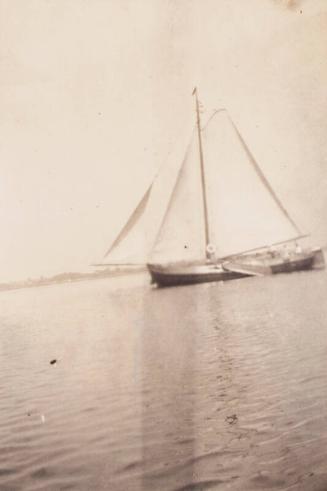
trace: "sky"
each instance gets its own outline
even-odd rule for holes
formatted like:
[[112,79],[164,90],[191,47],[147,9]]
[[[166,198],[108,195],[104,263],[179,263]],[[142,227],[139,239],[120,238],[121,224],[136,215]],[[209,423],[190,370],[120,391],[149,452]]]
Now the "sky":
[[206,118],[217,107],[227,107],[260,165],[286,207],[302,229],[312,233],[313,240],[327,242],[327,198],[325,190],[327,183],[327,96],[327,6],[325,0],[237,0],[25,0],[0,0],[0,224],[1,230],[0,261],[1,281],[50,275],[65,271],[84,271],[93,263],[99,261],[160,167],[179,154],[183,135],[194,119],[194,102],[191,95],[194,85],[198,87]]

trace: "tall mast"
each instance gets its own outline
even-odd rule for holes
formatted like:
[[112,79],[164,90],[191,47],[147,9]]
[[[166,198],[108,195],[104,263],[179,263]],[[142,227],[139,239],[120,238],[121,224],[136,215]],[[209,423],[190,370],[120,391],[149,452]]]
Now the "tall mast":
[[207,198],[206,189],[204,163],[203,150],[201,134],[201,128],[200,113],[198,95],[196,86],[193,91],[192,95],[195,95],[196,107],[197,127],[198,137],[199,151],[201,174],[201,182],[202,188],[203,206],[204,218],[205,234],[205,238],[206,256],[209,257],[207,250],[207,247],[210,242],[209,230]]

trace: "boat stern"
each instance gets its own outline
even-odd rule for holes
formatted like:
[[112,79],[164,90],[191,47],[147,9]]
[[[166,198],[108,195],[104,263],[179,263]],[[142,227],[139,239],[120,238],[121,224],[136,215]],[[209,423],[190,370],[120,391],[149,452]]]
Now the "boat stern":
[[312,250],[313,254],[314,252],[313,268],[316,269],[324,269],[325,267],[325,262],[324,253],[322,249],[323,248],[317,247]]

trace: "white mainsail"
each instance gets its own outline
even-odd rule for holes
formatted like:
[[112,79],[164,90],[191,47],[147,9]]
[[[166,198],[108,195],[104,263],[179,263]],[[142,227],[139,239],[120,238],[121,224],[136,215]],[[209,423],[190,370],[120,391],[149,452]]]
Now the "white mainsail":
[[208,217],[210,241],[217,247],[217,256],[221,257],[279,242],[287,241],[300,233],[280,203],[265,179],[255,166],[255,161],[250,161],[252,157],[230,119],[226,111],[219,111],[202,132],[203,141],[208,208]]
[[204,224],[202,204],[200,168],[198,162],[198,152],[196,135],[194,131],[183,162],[178,174],[164,218],[160,228],[158,236],[150,257],[150,262],[163,262],[196,261],[205,258],[205,247]]

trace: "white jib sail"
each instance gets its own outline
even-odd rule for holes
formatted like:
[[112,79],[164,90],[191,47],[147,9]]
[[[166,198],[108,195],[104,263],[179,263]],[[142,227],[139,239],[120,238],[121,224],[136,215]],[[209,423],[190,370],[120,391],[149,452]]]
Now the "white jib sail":
[[142,226],[142,217],[144,220],[144,216],[151,193],[153,182],[148,188],[127,222],[104,256],[104,262],[108,261],[112,264],[128,264],[139,263],[143,264],[145,261],[145,256],[147,248],[146,240],[147,236],[144,229]]

